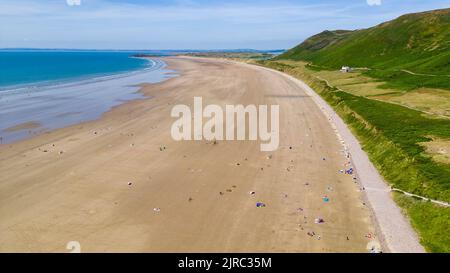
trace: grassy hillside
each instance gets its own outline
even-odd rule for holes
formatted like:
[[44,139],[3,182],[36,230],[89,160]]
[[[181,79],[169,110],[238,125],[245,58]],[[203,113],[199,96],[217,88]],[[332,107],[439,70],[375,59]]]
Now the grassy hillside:
[[344,65],[360,68],[370,68],[364,74],[387,81],[386,87],[408,90],[421,87],[430,87],[450,90],[450,9],[445,9],[404,15],[396,19],[371,28],[352,31],[339,30],[335,31],[325,31],[310,38],[301,44],[276,58],[278,59],[301,60],[310,62],[314,65],[324,69],[337,69]]

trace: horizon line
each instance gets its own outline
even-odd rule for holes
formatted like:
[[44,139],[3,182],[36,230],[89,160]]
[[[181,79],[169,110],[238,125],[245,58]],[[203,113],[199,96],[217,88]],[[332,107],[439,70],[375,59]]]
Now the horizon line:
[[77,48],[42,48],[36,47],[38,48],[30,47],[7,47],[3,48],[0,48],[0,50],[59,50],[94,51],[261,51],[284,51],[289,49],[263,49],[243,48],[221,49],[188,49],[190,48],[184,49],[101,49],[89,48],[85,49]]

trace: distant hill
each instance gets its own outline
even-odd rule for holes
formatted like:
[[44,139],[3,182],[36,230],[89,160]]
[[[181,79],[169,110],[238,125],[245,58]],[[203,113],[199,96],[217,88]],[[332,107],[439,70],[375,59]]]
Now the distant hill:
[[277,59],[304,60],[325,68],[336,69],[344,65],[355,67],[367,67],[376,69],[399,70],[403,69],[417,73],[445,75],[450,75],[450,9],[445,9],[404,15],[394,20],[386,22],[371,28],[351,31],[342,30],[326,31],[309,38],[299,45],[278,56]]

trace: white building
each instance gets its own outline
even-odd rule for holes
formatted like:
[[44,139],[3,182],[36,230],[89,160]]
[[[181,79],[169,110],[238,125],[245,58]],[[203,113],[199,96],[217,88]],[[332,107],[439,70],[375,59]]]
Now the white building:
[[341,70],[340,71],[344,73],[351,72],[352,69],[348,66],[342,66]]

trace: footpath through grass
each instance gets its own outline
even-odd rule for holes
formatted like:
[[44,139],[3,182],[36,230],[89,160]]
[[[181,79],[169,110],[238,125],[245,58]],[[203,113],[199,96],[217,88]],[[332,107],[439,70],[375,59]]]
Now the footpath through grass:
[[[450,91],[450,75],[446,74],[420,74],[423,73],[428,73],[421,71],[417,73],[413,72],[406,72],[409,70],[403,70],[401,66],[397,68],[381,69],[377,68],[367,69],[362,69],[362,75],[385,82],[384,84],[379,86],[380,88],[391,89],[396,89],[402,91],[410,91],[416,89],[425,87],[441,89]],[[332,67],[313,65],[309,65],[308,68],[312,70],[319,71],[327,70],[332,71],[336,71],[336,68]]]
[[399,69],[398,70],[386,69],[372,69],[363,73],[366,75],[375,78],[379,79],[387,83],[381,86],[383,88],[390,88],[409,91],[415,89],[425,87],[442,89],[446,90],[450,90],[450,79],[449,75],[431,75],[411,74]]
[[[431,137],[437,137],[443,139],[450,139],[450,120],[425,116],[422,112],[410,109],[402,106],[351,94],[337,89],[314,77],[313,72],[301,65],[292,65],[274,61],[261,61],[257,63],[265,66],[287,73],[304,81],[323,97],[347,123],[359,140],[363,148],[368,154],[371,160],[386,180],[397,188],[416,194],[443,201],[450,202],[450,165],[433,161],[431,155],[426,153],[420,142],[432,141]],[[428,251],[435,252],[450,252],[450,208],[441,207],[428,202],[419,201],[409,197],[402,196],[395,199],[410,217],[413,225],[418,231],[421,238],[421,242]]]

